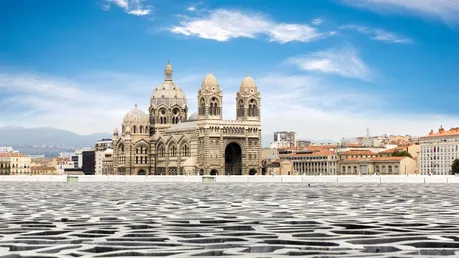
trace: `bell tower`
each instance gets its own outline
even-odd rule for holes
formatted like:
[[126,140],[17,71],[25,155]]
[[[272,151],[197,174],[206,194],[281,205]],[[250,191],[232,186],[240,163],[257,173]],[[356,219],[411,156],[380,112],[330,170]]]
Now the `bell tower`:
[[240,90],[236,94],[236,108],[237,120],[242,121],[256,121],[260,122],[261,112],[261,100],[260,93],[257,88],[254,80],[250,76],[246,76],[241,83]]
[[222,106],[223,96],[222,91],[215,76],[209,73],[203,80],[201,87],[198,91],[198,104],[199,108],[198,117],[199,120],[204,119],[209,119],[222,120]]

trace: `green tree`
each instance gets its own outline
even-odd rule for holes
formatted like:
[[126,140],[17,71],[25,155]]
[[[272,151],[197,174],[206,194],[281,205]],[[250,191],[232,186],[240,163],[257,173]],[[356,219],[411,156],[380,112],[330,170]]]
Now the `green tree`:
[[392,154],[392,156],[399,157],[408,157],[412,158],[412,156],[409,152],[405,150],[401,151],[399,150],[395,150]]
[[459,159],[455,159],[452,164],[451,169],[451,174],[459,174]]

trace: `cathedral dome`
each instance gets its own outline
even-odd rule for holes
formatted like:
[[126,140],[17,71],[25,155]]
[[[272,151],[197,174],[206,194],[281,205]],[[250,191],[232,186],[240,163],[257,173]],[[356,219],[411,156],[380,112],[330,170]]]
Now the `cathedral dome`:
[[132,109],[124,116],[123,123],[127,125],[139,125],[148,124],[149,121],[148,116],[148,115],[138,108],[136,104],[135,107]]
[[187,105],[185,93],[183,91],[179,86],[173,82],[172,77],[173,72],[171,64],[170,65],[169,61],[165,68],[164,75],[165,73],[165,78],[164,82],[157,86],[152,95],[151,100],[151,106],[158,106],[162,104],[167,105],[165,106],[171,107],[175,105],[178,105],[183,108]]
[[254,79],[249,76],[246,76],[241,83],[240,88],[243,89],[243,88],[248,89],[255,89],[256,87],[256,85]]
[[197,121],[198,119],[198,114],[199,113],[196,112],[192,113],[188,119],[188,121]]
[[209,74],[205,76],[202,82],[201,88],[210,88],[215,87],[216,89],[219,85],[218,86],[218,82],[215,76],[209,73]]

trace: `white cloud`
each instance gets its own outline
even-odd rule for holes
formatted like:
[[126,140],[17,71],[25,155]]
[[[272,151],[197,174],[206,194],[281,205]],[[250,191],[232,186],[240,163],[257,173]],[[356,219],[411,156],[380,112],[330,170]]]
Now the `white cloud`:
[[407,44],[412,43],[412,40],[410,39],[396,34],[382,29],[376,28],[366,27],[364,26],[354,25],[350,24],[352,25],[345,25],[340,27],[340,29],[352,29],[357,31],[363,34],[370,35],[372,40],[381,41],[392,43],[396,43]]
[[143,16],[148,15],[152,12],[153,8],[151,5],[146,5],[143,3],[147,0],[107,0],[105,1],[109,4],[103,6],[104,11],[105,10],[109,10],[110,8],[110,4],[116,5],[117,6],[125,10],[126,13],[137,16]]
[[433,17],[437,17],[450,24],[453,23],[457,23],[459,20],[459,1],[455,0],[341,0],[348,4],[359,7],[366,8],[376,11],[383,12],[399,12],[408,11],[416,13]]
[[372,73],[370,68],[360,58],[356,50],[351,47],[346,47],[339,49],[332,49],[325,51],[321,51],[308,55],[291,58],[287,62],[297,65],[299,69],[306,71],[311,71],[341,75],[342,77],[356,78],[368,81],[371,81]]
[[321,18],[317,18],[312,20],[312,24],[317,25],[319,25],[323,23],[324,21],[325,20]]
[[[262,74],[253,75],[262,97],[262,123],[263,135],[270,135],[263,141],[270,143],[272,132],[280,130],[292,130],[297,132],[299,139],[333,140],[338,141],[343,137],[356,136],[365,134],[365,128],[370,128],[373,135],[382,134],[401,134],[424,135],[441,124],[445,127],[457,126],[458,117],[445,116],[434,114],[426,114],[404,109],[404,112],[392,112],[385,108],[394,102],[385,103],[386,96],[373,95],[345,89],[340,85],[330,85],[326,79],[310,75],[294,75],[267,72]],[[115,126],[119,128],[124,115],[137,103],[142,110],[147,111],[150,95],[153,89],[162,81],[162,77],[146,78],[136,75],[109,73],[96,74],[71,80],[37,73],[0,71],[0,90],[2,94],[0,101],[0,125],[15,125],[31,127],[52,126],[84,134],[96,132],[111,132]],[[215,74],[223,90],[224,98],[224,119],[235,119],[235,95],[243,76],[239,78],[232,73],[223,74],[217,71]],[[184,72],[182,76],[174,79],[180,84],[187,94],[190,113],[196,111],[196,101],[197,91],[205,74],[198,76],[195,72],[189,73]]]
[[209,12],[203,17],[196,17],[192,18],[180,16],[183,18],[180,25],[170,28],[171,32],[188,36],[194,36],[206,39],[210,39],[218,41],[227,41],[231,39],[243,37],[248,38],[255,38],[260,35],[264,35],[268,36],[269,40],[274,42],[285,43],[293,41],[308,42],[331,35],[331,33],[319,33],[316,28],[306,24],[300,24],[278,23],[269,19],[262,14],[254,13],[244,13],[240,11],[223,9],[218,9]]
[[[135,104],[148,103],[148,99],[140,101],[142,95],[132,97],[132,77],[122,81],[121,76],[113,78],[113,81],[117,80],[115,88],[110,82],[106,82],[92,78],[92,82],[86,82],[70,80],[63,78],[45,75],[37,73],[23,72],[0,71],[0,90],[2,94],[0,104],[3,108],[0,112],[0,125],[16,125],[29,127],[52,126],[73,131],[78,133],[87,134],[95,132],[111,132],[120,122],[126,112],[132,108]],[[147,106],[139,105],[146,110]],[[145,84],[150,80],[143,80]],[[139,82],[133,81],[134,85]]]

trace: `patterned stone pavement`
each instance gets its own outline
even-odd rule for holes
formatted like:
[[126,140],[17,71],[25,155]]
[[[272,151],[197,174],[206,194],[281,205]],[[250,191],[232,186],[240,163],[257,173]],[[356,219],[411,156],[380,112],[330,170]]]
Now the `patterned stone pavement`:
[[322,257],[428,257],[446,255],[459,255],[459,189],[456,185],[362,184],[264,184],[214,184],[188,183],[162,184],[134,183],[61,183],[39,182],[0,182],[0,257],[120,257],[159,256],[163,257],[222,256],[274,257],[289,256]]

